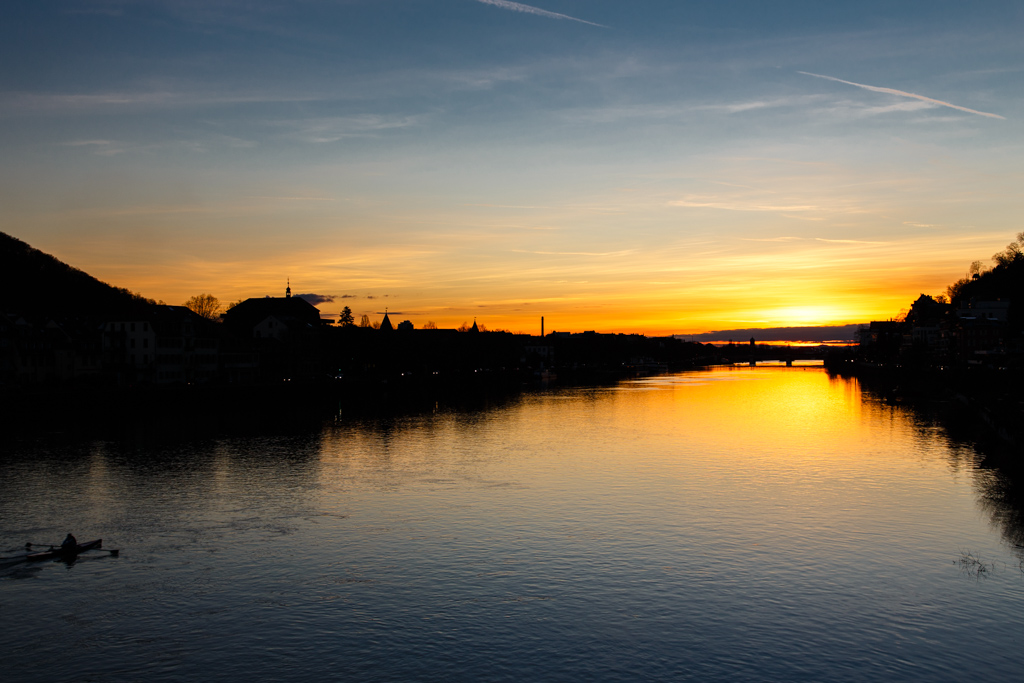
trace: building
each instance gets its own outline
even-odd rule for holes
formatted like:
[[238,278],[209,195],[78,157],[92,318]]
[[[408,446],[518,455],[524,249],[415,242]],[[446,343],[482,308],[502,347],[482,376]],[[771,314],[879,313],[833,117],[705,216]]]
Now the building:
[[291,296],[290,282],[283,297],[250,298],[230,308],[222,317],[228,343],[236,354],[243,354],[246,350],[257,355],[260,380],[270,382],[285,380],[312,380],[322,376],[321,321],[319,309],[303,299]]
[[118,384],[204,384],[216,381],[219,375],[219,337],[217,323],[204,318],[185,307],[160,305],[151,307],[132,319],[107,322],[103,327],[103,350],[106,361],[117,374]]

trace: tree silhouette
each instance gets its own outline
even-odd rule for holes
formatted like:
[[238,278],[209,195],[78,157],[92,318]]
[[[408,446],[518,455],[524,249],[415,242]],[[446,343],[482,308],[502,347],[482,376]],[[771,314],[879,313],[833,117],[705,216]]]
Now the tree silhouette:
[[362,314],[359,327],[366,328],[371,327],[370,317],[366,314]]
[[1024,261],[1024,232],[1017,233],[1016,240],[1008,245],[1005,250],[992,256],[992,260],[996,262],[999,266],[1007,266]]
[[186,301],[183,305],[199,315],[210,320],[215,320],[220,312],[221,306],[218,298],[212,295],[203,293],[192,297]]
[[354,323],[354,317],[351,310],[349,306],[345,306],[340,313],[338,321],[338,325],[347,327],[348,326],[352,326]]
[[966,278],[961,278],[948,286],[946,292],[950,301],[953,302],[959,302],[964,288],[971,280],[965,277]]
[[[951,303],[958,308],[971,299],[982,300],[994,300],[1001,299],[1013,302],[1024,301],[1024,232],[1020,232],[1004,250],[993,255],[994,267],[986,268],[981,261],[976,261],[971,264],[966,276],[956,281],[946,289]],[[1012,329],[1021,329],[1024,325],[1024,315],[1013,304],[1009,313],[1009,321]]]

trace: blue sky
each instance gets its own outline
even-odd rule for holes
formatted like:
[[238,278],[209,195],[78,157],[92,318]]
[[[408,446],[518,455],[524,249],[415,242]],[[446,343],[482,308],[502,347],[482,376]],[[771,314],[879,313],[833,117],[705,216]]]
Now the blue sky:
[[1007,2],[810,3],[548,1],[528,4],[477,0],[354,0],[335,2],[51,2],[19,4],[0,29],[0,228],[111,282],[174,303],[203,291],[227,300],[278,293],[289,276],[298,291],[337,297],[320,308],[327,315],[346,305],[375,317],[385,305],[419,324],[431,319],[445,326],[476,317],[494,327],[529,330],[546,311],[549,328],[693,333],[718,328],[844,323],[893,314],[922,292],[937,294],[975,259],[986,259],[1020,231],[1024,4]]

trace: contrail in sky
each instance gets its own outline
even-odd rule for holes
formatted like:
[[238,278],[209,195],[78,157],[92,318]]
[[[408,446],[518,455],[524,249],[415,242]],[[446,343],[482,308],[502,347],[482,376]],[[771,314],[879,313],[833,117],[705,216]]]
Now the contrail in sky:
[[555,19],[562,19],[574,21],[598,27],[607,28],[607,26],[562,14],[557,13],[541,9],[509,0],[475,0],[478,2],[513,11],[537,15]]
[[890,94],[919,100],[982,116],[1004,120],[1006,118],[996,114],[983,112],[927,97],[899,90],[889,88],[873,86],[852,82],[829,76],[807,72],[797,71],[801,74],[821,78],[854,86],[871,91]]

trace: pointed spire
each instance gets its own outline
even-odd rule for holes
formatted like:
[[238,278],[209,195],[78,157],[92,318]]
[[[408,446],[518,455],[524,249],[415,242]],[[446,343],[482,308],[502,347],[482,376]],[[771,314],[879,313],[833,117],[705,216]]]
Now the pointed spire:
[[291,298],[292,294],[291,293],[290,283],[290,279],[289,277],[287,281],[286,294],[286,298]]

